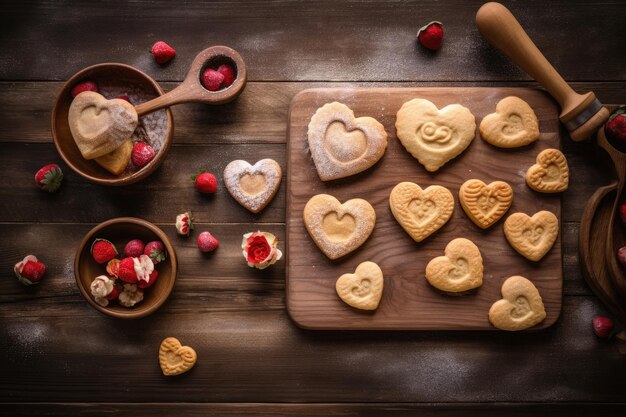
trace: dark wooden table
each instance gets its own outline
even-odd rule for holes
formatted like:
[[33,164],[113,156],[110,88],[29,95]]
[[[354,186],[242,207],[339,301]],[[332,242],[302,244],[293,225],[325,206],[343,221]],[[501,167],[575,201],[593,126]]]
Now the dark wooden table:
[[[482,39],[473,23],[479,1],[375,1],[174,2],[156,1],[10,2],[3,3],[0,19],[0,168],[0,415],[214,416],[237,415],[299,416],[520,415],[626,415],[626,361],[615,344],[598,340],[591,331],[590,318],[606,311],[581,278],[577,249],[579,219],[588,196],[609,179],[604,157],[590,143],[574,144],[564,132],[562,144],[572,171],[571,187],[563,196],[562,229],[564,276],[563,307],[560,320],[546,331],[518,334],[499,332],[325,332],[300,330],[291,322],[285,309],[285,266],[282,261],[263,272],[246,267],[239,248],[242,233],[261,228],[285,238],[285,186],[262,214],[252,215],[235,203],[222,186],[213,198],[196,194],[189,176],[204,164],[219,174],[232,159],[274,158],[285,168],[287,111],[291,98],[304,88],[334,86],[537,86],[528,77]],[[250,82],[238,102],[215,108],[196,103],[174,107],[175,141],[161,168],[142,183],[122,188],[108,188],[87,182],[63,164],[51,141],[50,111],[64,80],[85,66],[102,62],[123,62],[144,70],[169,90],[181,81],[196,52],[218,43],[238,49],[248,64]],[[74,251],[85,233],[98,222],[118,216],[136,216],[157,223],[172,237],[179,257],[180,269],[174,292],[161,310],[144,320],[125,322],[106,317],[90,307],[77,290],[73,274]],[[506,2],[541,49],[577,91],[593,90],[605,104],[626,102],[626,2],[562,1]],[[162,377],[157,360],[158,343],[166,336],[176,336],[196,349],[200,360],[191,372],[175,380]],[[221,246],[212,257],[200,256],[193,239],[177,238],[173,224],[176,214],[185,210],[196,212],[200,229],[208,229],[219,238]],[[13,276],[13,264],[30,252],[38,255],[49,265],[46,279],[36,287],[24,288]],[[444,22],[447,34],[441,51],[433,54],[415,45],[415,32],[431,19]],[[34,187],[35,170],[50,162],[59,163],[67,176],[60,191],[50,196]],[[169,66],[158,67],[147,50],[160,38],[174,46],[179,54]]]

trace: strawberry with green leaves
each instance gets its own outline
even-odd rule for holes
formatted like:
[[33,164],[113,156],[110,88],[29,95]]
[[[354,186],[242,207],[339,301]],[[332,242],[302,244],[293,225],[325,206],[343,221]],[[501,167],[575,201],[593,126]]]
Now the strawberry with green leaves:
[[56,164],[48,164],[43,167],[36,172],[35,177],[35,182],[38,187],[43,190],[50,193],[55,192],[60,186],[62,182],[63,178],[63,173],[60,167]]

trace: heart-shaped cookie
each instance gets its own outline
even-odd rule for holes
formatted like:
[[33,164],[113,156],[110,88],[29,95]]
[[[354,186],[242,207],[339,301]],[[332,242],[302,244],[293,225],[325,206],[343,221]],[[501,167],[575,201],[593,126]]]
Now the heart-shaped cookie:
[[117,99],[108,100],[98,93],[88,91],[78,94],[72,102],[69,109],[68,120],[71,133],[84,159],[93,159],[112,152],[130,138],[138,124],[138,116],[133,106],[125,100]]
[[433,172],[437,170],[447,162],[457,156],[467,148],[475,136],[476,125],[474,116],[467,108],[458,104],[451,104],[439,110],[432,102],[424,99],[414,99],[403,104],[397,114],[396,125],[397,135],[403,145],[411,155],[417,159],[428,171]]
[[541,322],[546,316],[546,312],[540,295],[537,289],[531,281],[521,276],[511,276],[502,284],[501,291],[503,298],[495,302],[491,307],[488,314],[489,320],[493,326],[499,329],[513,331],[527,329]]
[[552,213],[548,211],[540,211],[530,217],[524,213],[513,213],[505,221],[503,230],[507,240],[512,247],[519,253],[528,259],[534,261],[539,261],[550,250],[557,238],[559,229],[559,225],[557,217]]
[[352,110],[342,103],[332,102],[320,107],[312,117],[308,126],[308,144],[318,175],[322,181],[327,181],[345,177],[364,171],[376,163],[383,155],[387,146],[387,134],[382,124],[372,117],[363,117],[355,118]]
[[484,229],[489,227],[499,220],[510,207],[513,200],[513,191],[509,184],[502,181],[495,181],[487,185],[483,182],[477,179],[470,179],[461,186],[459,192],[459,199],[462,207],[467,215],[475,224]]
[[336,282],[336,291],[340,298],[347,304],[355,308],[365,310],[375,310],[378,306],[382,296],[384,283],[382,269],[374,262],[367,261],[358,265],[354,273],[349,273],[341,275]]
[[526,173],[526,181],[529,187],[536,191],[546,193],[555,193],[567,190],[569,182],[569,170],[567,161],[561,150],[549,148],[544,150],[537,155],[536,159],[536,163],[529,168]]
[[169,376],[182,374],[192,368],[196,362],[197,358],[195,350],[188,346],[182,346],[178,339],[172,337],[168,337],[162,341],[159,351],[159,360],[160,366],[164,375]]
[[404,229],[416,242],[420,242],[443,226],[451,217],[454,207],[454,200],[450,191],[443,186],[433,185],[423,189],[417,184],[410,182],[402,182],[395,186],[391,192],[389,200],[391,210],[395,218]]
[[503,148],[513,148],[527,145],[537,140],[540,135],[538,124],[538,120],[532,108],[523,100],[515,96],[511,96],[500,100],[496,106],[496,112],[488,115],[484,117],[480,124],[479,129],[482,138],[489,143],[495,146]]
[[447,245],[444,252],[444,256],[440,256],[433,259],[427,264],[425,276],[429,284],[442,291],[452,293],[464,292],[481,286],[483,281],[483,260],[478,247],[470,240],[463,238],[456,238]]
[[132,140],[128,139],[120,146],[112,152],[96,158],[94,158],[94,161],[114,175],[119,175],[125,170],[131,158],[133,146]]
[[282,175],[282,171],[280,165],[275,161],[271,159],[263,159],[252,165],[243,160],[236,160],[229,163],[224,170],[224,180],[226,188],[232,197],[241,205],[254,213],[260,212],[273,198],[277,192],[280,186]]
[[319,194],[311,198],[307,203],[304,209],[303,216],[305,227],[315,243],[326,256],[331,259],[337,259],[353,251],[362,245],[373,231],[376,219],[376,214],[370,203],[362,199],[351,199],[342,204],[333,196],[325,194]]

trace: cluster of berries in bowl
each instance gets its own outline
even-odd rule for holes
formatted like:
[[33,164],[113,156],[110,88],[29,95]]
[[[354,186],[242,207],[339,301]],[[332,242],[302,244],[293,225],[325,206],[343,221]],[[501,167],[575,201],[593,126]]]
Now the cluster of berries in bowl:
[[160,241],[152,241],[145,243],[139,239],[130,240],[125,246],[122,256],[113,243],[106,239],[96,238],[91,245],[91,254],[95,262],[101,265],[107,265],[103,269],[104,274],[95,277],[90,286],[91,294],[99,305],[105,307],[111,302],[115,302],[124,307],[133,307],[144,299],[144,291],[155,283],[159,275],[157,265],[165,260],[167,256],[164,244]]

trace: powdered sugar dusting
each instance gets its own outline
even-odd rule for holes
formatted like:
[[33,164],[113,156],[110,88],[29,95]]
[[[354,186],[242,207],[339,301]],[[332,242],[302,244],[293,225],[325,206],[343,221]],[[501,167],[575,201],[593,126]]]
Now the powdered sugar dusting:
[[[224,170],[224,181],[227,189],[233,198],[241,205],[254,213],[258,213],[271,201],[278,190],[282,179],[282,171],[280,165],[275,161],[271,159],[263,159],[252,165],[243,160],[236,160],[229,163]],[[261,176],[263,181],[258,183],[259,187],[257,192],[252,193],[244,187],[242,187],[241,180],[247,176]]]

